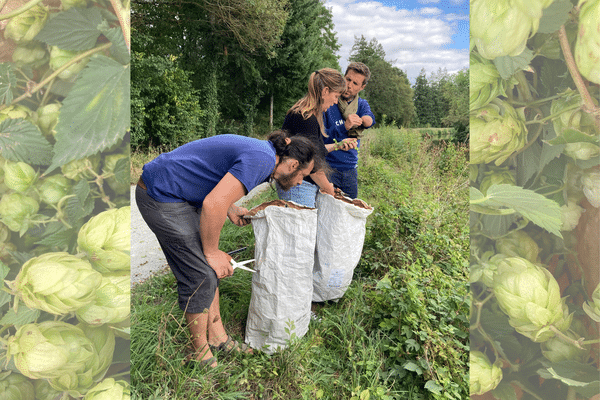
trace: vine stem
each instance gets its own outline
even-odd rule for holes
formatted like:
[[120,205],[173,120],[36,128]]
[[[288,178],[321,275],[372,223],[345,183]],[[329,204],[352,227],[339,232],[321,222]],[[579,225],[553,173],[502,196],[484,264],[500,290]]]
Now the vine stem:
[[123,7],[121,0],[110,0],[110,1],[117,16],[123,32],[124,39],[126,43],[129,53],[130,51],[130,30],[129,7]]
[[480,321],[483,305],[493,297],[495,293],[492,293],[484,299],[480,301],[474,301],[474,303],[477,308],[477,314],[476,323],[469,328],[472,329],[477,329],[481,334],[490,344],[495,354],[496,358],[500,358],[508,364],[510,369],[514,371],[518,371],[519,366],[512,363],[505,354],[501,348],[497,348],[492,337],[488,334],[483,328]]
[[7,1],[8,0],[0,0],[0,12],[3,9]]
[[562,97],[562,94],[558,94],[549,97],[530,102],[526,102],[515,100],[509,102],[513,105],[524,106],[528,107],[546,103],[547,102],[554,100],[558,98]]
[[[47,84],[57,77],[58,75],[69,67],[82,59],[91,55],[109,48],[113,44],[109,42],[102,45],[78,55],[53,72],[53,73],[43,80],[38,84],[31,89],[31,91],[25,93],[11,102],[11,105],[17,103],[33,94],[41,89]],[[9,106],[5,104],[0,106],[0,110],[1,110]]]
[[559,30],[559,42],[570,74],[576,86],[584,101],[585,106],[584,111],[593,114],[596,127],[600,130],[600,108],[596,107],[590,94],[578,70],[569,45],[565,27],[563,24]]
[[43,1],[44,0],[33,0],[28,2],[22,6],[6,14],[4,14],[0,15],[0,20],[4,20],[12,18],[32,8]]
[[560,114],[573,110],[575,110],[581,108],[580,104],[576,104],[560,110],[560,113],[555,114],[551,115],[548,116],[538,120],[533,120],[525,122],[526,125],[534,124],[539,123],[537,124],[542,124],[549,120],[555,119],[556,118],[560,116]]
[[595,339],[594,340],[590,340],[579,342],[581,345],[595,344],[600,343],[600,339]]
[[551,331],[553,331],[558,337],[564,341],[574,345],[576,347],[580,349],[585,350],[584,349],[581,345],[580,341],[572,339],[567,336],[557,328],[555,326],[551,325],[549,327]]

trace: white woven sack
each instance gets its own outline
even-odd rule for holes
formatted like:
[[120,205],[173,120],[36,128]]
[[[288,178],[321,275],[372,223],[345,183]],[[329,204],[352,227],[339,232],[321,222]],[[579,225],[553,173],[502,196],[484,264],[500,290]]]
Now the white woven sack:
[[362,208],[326,194],[319,192],[317,196],[316,204],[318,212],[316,252],[315,257],[315,264],[313,272],[313,292],[312,301],[319,302],[338,299],[342,297],[349,286],[352,280],[354,270],[360,260],[366,231],[366,219],[374,210],[359,199],[367,208]]
[[284,348],[293,333],[298,337],[304,336],[308,330],[313,285],[312,280],[316,234],[317,216],[317,209],[305,209],[301,210],[277,206],[268,206],[253,217],[252,221],[256,242],[255,247],[256,271],[253,275],[252,284],[252,291],[246,327],[245,341],[252,348],[259,349],[271,354],[279,348]]

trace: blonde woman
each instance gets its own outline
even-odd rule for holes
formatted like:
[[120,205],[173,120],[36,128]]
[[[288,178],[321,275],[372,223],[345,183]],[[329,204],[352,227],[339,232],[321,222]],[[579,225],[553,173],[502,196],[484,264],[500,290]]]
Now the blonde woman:
[[[346,82],[344,76],[335,69],[324,68],[312,73],[309,78],[307,94],[299,100],[287,112],[282,128],[291,136],[297,135],[306,137],[314,143],[323,157],[336,149],[347,150],[357,145],[351,140],[341,146],[334,144],[325,145],[324,140],[326,136],[323,120],[323,113],[331,106],[337,104],[338,98],[346,89]],[[304,206],[315,207],[316,195],[320,189],[329,194],[334,195],[334,187],[327,177],[328,169],[323,168],[305,177],[302,183],[286,191],[281,186],[277,185],[278,195],[280,199],[293,201]]]

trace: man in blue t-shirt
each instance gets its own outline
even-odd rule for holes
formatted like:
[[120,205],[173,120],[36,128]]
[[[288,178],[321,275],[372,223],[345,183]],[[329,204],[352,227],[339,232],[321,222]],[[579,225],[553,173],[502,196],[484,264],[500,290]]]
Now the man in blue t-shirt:
[[195,352],[191,357],[203,365],[216,366],[216,359],[212,353],[218,350],[252,352],[247,346],[232,339],[226,332],[220,317],[218,284],[220,279],[233,275],[231,256],[219,249],[219,236],[227,217],[238,226],[248,225],[249,221],[243,217],[249,211],[233,204],[259,184],[273,179],[287,190],[303,181],[304,177],[324,167],[325,161],[311,141],[303,137],[288,137],[284,131],[275,131],[265,140],[233,135],[219,135],[190,142],[168,153],[162,154],[145,165],[136,189],[136,202],[141,215],[156,236],[170,268],[177,280],[179,306],[184,312],[191,334]]
[[357,179],[358,149],[360,142],[360,138],[363,130],[372,127],[375,123],[375,118],[367,101],[359,97],[358,93],[365,88],[370,76],[370,70],[364,63],[354,62],[348,65],[345,75],[347,85],[347,89],[340,97],[337,104],[327,109],[324,115],[324,126],[329,137],[323,139],[326,144],[338,143],[349,138],[355,138],[354,142],[348,140],[337,150],[332,151],[325,157],[333,171],[329,179],[332,184],[343,191],[348,196],[355,199],[358,195]]

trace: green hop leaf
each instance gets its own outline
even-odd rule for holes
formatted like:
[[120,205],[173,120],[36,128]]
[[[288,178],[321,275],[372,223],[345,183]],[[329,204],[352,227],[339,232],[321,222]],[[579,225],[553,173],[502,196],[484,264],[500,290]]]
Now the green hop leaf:
[[18,373],[9,371],[0,372],[0,400],[35,400],[35,394],[33,384],[24,376]]

